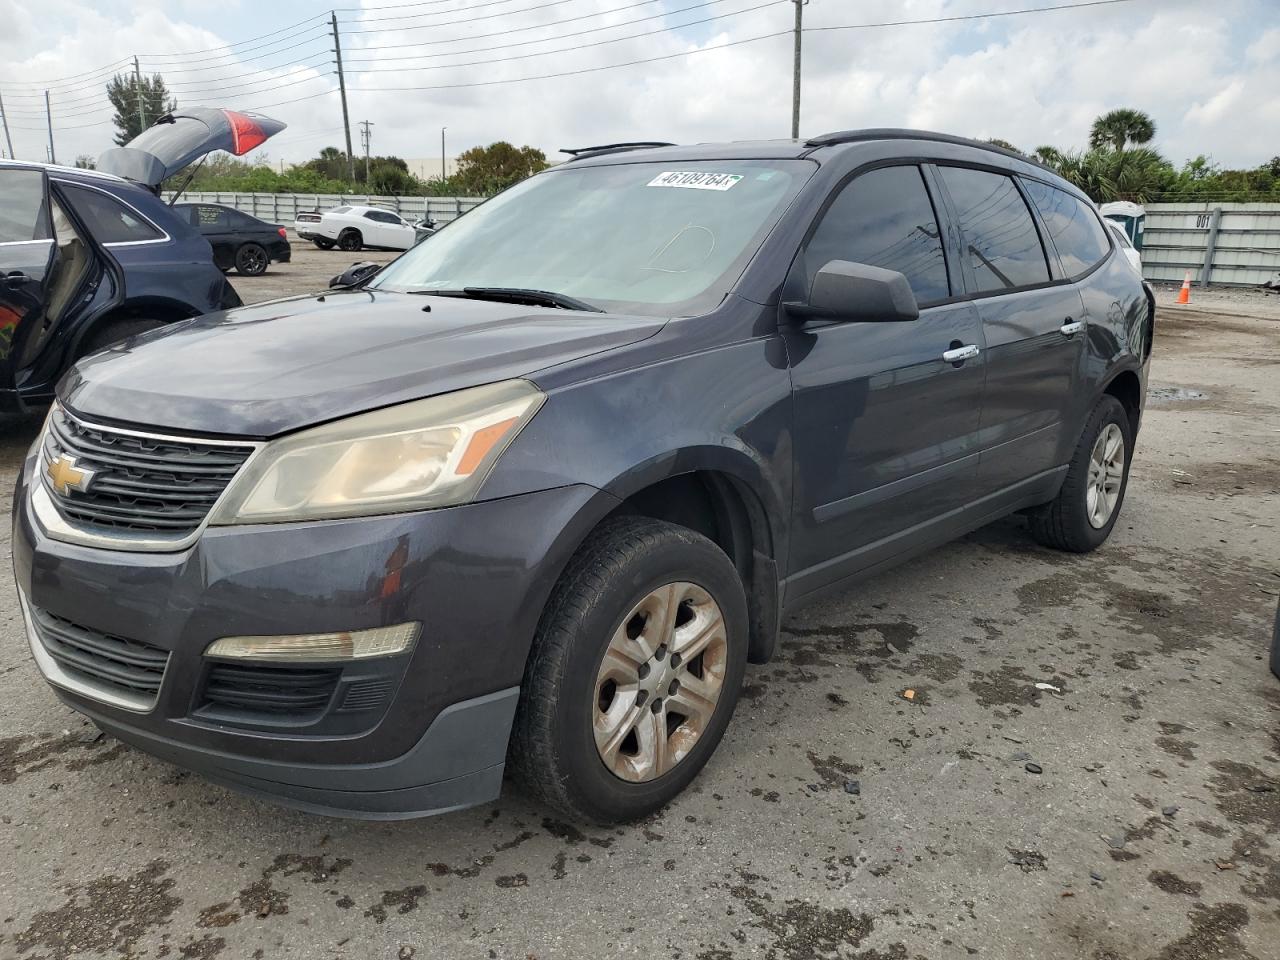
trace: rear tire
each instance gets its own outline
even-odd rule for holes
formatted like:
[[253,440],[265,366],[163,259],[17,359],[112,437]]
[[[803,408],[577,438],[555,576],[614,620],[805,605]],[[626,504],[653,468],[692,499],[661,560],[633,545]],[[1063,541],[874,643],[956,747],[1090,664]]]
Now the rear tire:
[[1104,395],[1095,406],[1080,437],[1058,497],[1029,515],[1030,531],[1034,539],[1042,545],[1064,551],[1082,553],[1094,550],[1108,538],[1120,514],[1126,489],[1133,446],[1133,430],[1123,406],[1114,396]]
[[237,272],[244,276],[259,276],[266,272],[270,261],[267,251],[261,245],[254,243],[245,243],[236,250],[235,261]]
[[361,250],[363,246],[363,241],[362,234],[357,229],[346,229],[340,235],[338,241],[338,247],[344,251],[353,252]]
[[335,241],[327,239],[317,239],[312,240],[316,247],[322,250],[329,250],[333,249],[335,245]]
[[111,322],[93,331],[81,344],[77,354],[77,360],[92,353],[98,352],[123,340],[166,325],[164,322],[145,318],[136,318]]
[[743,584],[732,562],[712,541],[689,529],[646,518],[621,518],[605,522],[591,534],[567,566],[543,612],[526,670],[508,754],[508,768],[531,795],[577,820],[612,823],[639,819],[668,803],[694,779],[719,744],[738,699],[746,664],[748,616]]

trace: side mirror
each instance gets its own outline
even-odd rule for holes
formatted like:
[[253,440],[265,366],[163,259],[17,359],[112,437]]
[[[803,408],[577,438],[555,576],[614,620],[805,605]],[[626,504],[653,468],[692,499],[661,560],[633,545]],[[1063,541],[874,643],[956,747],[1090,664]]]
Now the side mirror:
[[900,272],[849,261],[833,260],[824,265],[815,275],[807,302],[786,302],[784,307],[789,315],[801,321],[816,319],[851,322],[913,321],[919,317],[919,308],[906,277]]
[[329,288],[348,288],[357,286],[369,279],[381,269],[381,265],[373,262],[359,262],[352,265],[341,274],[333,277],[329,283]]

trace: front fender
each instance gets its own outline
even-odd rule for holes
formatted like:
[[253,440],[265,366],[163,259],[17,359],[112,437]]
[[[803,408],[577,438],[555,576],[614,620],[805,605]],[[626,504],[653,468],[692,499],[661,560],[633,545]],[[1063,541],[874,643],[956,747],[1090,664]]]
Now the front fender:
[[480,493],[485,499],[585,482],[621,500],[670,477],[700,471],[721,473],[753,492],[766,515],[774,558],[786,558],[792,483],[791,396],[789,371],[773,362],[769,339],[756,339],[643,365],[548,389],[547,402],[502,456]]

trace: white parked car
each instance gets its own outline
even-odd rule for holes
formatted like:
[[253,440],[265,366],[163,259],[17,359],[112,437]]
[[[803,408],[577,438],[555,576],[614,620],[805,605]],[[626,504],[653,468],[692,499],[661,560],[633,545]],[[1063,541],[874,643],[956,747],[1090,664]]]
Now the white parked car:
[[1103,218],[1103,222],[1112,230],[1117,242],[1129,263],[1141,277],[1142,271],[1141,254],[1133,245],[1123,227],[1114,221]]
[[322,249],[331,249],[335,246],[346,251],[357,251],[363,248],[406,250],[414,246],[417,237],[415,227],[393,211],[378,207],[357,205],[343,205],[321,212],[304,212],[297,215],[294,226],[295,233],[303,240],[310,240]]

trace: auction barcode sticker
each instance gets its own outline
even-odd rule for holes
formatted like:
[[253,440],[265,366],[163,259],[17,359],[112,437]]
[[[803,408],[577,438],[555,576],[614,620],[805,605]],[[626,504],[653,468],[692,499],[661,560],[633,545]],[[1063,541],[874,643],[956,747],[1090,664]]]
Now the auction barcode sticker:
[[648,183],[648,187],[666,187],[724,191],[728,190],[743,179],[743,175],[722,173],[666,171],[661,173]]

